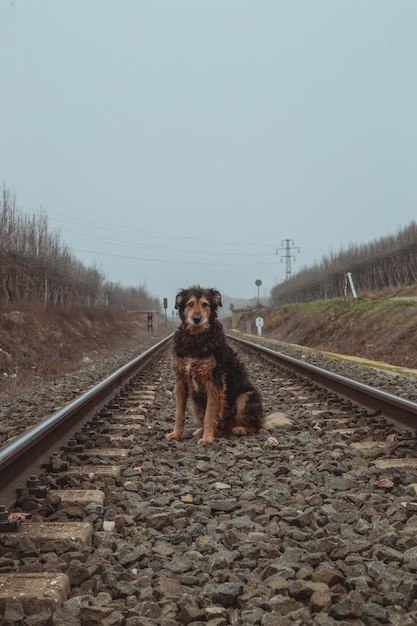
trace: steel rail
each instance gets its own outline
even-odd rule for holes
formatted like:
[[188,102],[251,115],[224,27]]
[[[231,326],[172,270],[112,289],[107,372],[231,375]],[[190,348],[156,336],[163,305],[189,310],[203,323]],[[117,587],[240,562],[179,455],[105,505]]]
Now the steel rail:
[[391,422],[396,430],[410,430],[415,436],[417,429],[417,403],[400,397],[316,366],[239,337],[227,335],[228,337],[257,351],[269,356],[283,367],[290,370],[311,381],[321,387],[334,393],[357,406],[369,410]]
[[72,401],[20,435],[6,443],[0,450],[0,503],[10,510],[16,500],[16,489],[20,486],[24,486],[29,475],[39,473],[43,465],[59,447],[68,442],[93,416],[110,402],[120,391],[124,387],[157,356],[163,352],[172,338],[172,333],[159,342]]

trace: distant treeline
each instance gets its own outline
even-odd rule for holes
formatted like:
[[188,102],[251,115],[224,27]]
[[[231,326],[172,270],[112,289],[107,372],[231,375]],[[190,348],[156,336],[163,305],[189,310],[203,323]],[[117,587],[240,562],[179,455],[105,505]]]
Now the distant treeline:
[[161,306],[159,300],[151,296],[143,286],[126,288],[117,283],[108,282],[103,274],[95,265],[88,267],[75,258],[68,247],[60,241],[59,233],[50,231],[46,213],[42,211],[35,215],[26,214],[16,206],[15,196],[4,187],[2,191],[0,210],[0,298],[7,301],[36,298],[57,306],[104,306],[124,310],[159,310]]
[[396,235],[383,237],[366,244],[359,245],[351,243],[347,249],[341,252],[324,256],[320,262],[310,267],[302,269],[281,284],[275,285],[271,291],[271,300],[275,305],[293,302],[307,302],[320,299],[339,297],[345,295],[345,274],[351,273],[356,292],[379,291],[386,289],[405,286],[417,282],[417,223],[413,220],[410,225],[399,231]]

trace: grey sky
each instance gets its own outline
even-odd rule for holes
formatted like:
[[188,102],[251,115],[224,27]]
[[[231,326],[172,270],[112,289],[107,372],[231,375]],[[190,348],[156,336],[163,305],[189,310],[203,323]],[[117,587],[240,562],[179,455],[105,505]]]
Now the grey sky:
[[417,218],[417,85],[415,68],[417,57],[417,2],[413,0],[124,0],[0,0],[0,62],[2,93],[0,100],[0,182],[16,193],[18,205],[29,211],[45,208],[52,229],[60,229],[61,239],[88,266],[95,260],[108,279],[129,286],[144,284],[158,298],[168,297],[170,308],[177,289],[196,282],[213,287],[232,297],[255,297],[255,279],[262,279],[261,296],[285,278],[285,264],[276,250],[287,237],[301,250],[292,266],[294,272],[353,242],[366,242],[395,232]]

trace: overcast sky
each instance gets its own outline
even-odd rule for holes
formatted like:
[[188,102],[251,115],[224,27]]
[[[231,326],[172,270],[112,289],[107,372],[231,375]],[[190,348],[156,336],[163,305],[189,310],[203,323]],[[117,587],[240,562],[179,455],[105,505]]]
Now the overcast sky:
[[290,239],[293,273],[346,246],[393,234],[417,218],[417,1],[405,0],[0,0],[0,183],[16,194],[17,205],[27,212],[46,210],[51,230],[59,230],[61,239],[86,266],[96,263],[108,279],[126,286],[144,285],[157,298],[168,297],[170,309],[178,289],[197,282],[235,298],[257,295],[256,279],[262,280],[261,296],[285,278],[285,240]]

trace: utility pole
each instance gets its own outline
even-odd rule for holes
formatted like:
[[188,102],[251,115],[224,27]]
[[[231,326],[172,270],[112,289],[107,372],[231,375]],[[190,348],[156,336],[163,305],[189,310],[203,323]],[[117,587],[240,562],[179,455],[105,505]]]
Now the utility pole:
[[260,302],[260,298],[259,291],[261,284],[262,286],[262,281],[259,279],[258,278],[255,282],[256,287],[257,285],[258,291],[257,305],[259,308]]
[[285,257],[286,263],[286,281],[291,277],[292,270],[291,269],[291,260],[295,261],[295,257],[290,253],[295,250],[299,253],[301,248],[297,247],[294,247],[294,240],[286,239],[281,242],[281,246],[285,246],[286,247],[276,248],[276,255],[281,251],[285,251],[285,255],[281,255],[281,262]]

